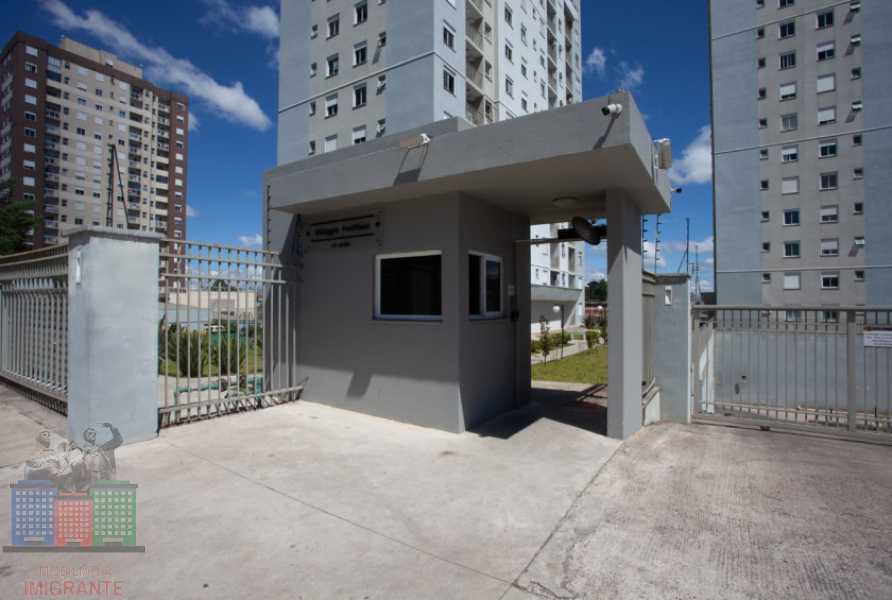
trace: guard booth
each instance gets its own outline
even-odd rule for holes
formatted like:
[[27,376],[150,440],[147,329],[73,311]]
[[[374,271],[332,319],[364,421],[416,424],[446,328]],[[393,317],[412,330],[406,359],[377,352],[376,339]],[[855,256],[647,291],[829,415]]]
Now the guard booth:
[[[529,325],[530,321],[530,224],[575,221],[581,233],[601,233],[605,218],[610,282],[608,435],[623,439],[641,427],[641,215],[670,211],[669,182],[662,159],[630,94],[624,93],[476,128],[458,117],[299,161],[264,172],[265,249],[302,254],[302,282],[288,302],[297,341],[293,350],[300,377],[309,377],[303,399],[457,433],[530,401]],[[265,358],[273,371],[282,365],[274,347]]]

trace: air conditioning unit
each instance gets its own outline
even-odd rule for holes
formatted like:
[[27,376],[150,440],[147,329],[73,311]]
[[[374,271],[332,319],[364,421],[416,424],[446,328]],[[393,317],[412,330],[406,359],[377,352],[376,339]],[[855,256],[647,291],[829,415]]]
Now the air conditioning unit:
[[386,80],[382,79],[378,81],[377,85],[377,89],[380,90],[385,89],[386,85]]
[[856,34],[851,37],[851,44],[856,45],[860,44],[861,42],[861,36],[860,34]]
[[861,101],[856,101],[852,103],[852,110],[855,111],[861,111],[863,106]]
[[854,12],[855,12],[859,11],[861,6],[861,2],[859,1],[852,1],[850,4],[850,10]]

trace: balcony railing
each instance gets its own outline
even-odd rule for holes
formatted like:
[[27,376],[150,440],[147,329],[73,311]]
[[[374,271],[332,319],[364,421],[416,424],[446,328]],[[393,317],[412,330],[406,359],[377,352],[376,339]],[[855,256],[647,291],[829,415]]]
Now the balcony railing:
[[482,49],[483,47],[483,36],[481,32],[474,26],[470,23],[466,23],[466,37],[479,48]]
[[466,64],[466,74],[467,80],[471,82],[478,87],[482,89],[483,83],[483,75],[480,71],[470,64]]
[[49,188],[45,188],[44,193],[44,197],[54,198],[58,198],[59,196],[59,192],[57,189]]
[[475,125],[482,125],[484,118],[483,113],[481,112],[471,105],[466,105],[466,116],[467,120]]
[[46,219],[44,222],[44,228],[51,229],[57,229],[58,227],[58,222],[55,220]]
[[47,213],[58,213],[59,209],[58,205],[52,204],[44,204],[44,212]]

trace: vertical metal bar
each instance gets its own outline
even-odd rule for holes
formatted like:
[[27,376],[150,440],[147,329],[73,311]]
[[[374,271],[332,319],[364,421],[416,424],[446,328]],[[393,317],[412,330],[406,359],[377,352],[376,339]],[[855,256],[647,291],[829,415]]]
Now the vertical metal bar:
[[850,309],[847,313],[847,345],[846,360],[847,382],[847,416],[848,430],[855,431],[857,427],[856,418],[856,394],[857,390],[856,381],[856,362],[855,358],[856,346],[856,334],[855,311]]

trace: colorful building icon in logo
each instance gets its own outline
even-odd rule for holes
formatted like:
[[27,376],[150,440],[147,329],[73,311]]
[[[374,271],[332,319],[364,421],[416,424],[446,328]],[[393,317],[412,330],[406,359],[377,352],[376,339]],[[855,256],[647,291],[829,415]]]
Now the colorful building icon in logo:
[[10,484],[12,501],[11,519],[12,533],[12,544],[16,546],[52,546],[55,542],[55,519],[57,488],[50,480],[20,480],[18,484]]
[[56,500],[56,529],[55,546],[92,546],[92,499],[88,493],[60,493]]
[[91,486],[90,492],[93,502],[93,546],[136,546],[136,498],[137,484],[131,484],[127,481],[119,480],[100,480]]

